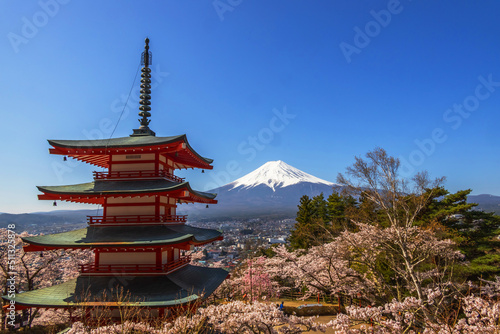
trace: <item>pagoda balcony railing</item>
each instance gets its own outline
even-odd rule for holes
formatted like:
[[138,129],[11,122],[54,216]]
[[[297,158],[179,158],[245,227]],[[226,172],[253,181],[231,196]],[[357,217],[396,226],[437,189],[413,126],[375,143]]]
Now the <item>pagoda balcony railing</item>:
[[121,215],[119,216],[87,216],[87,220],[89,225],[117,225],[140,224],[169,224],[167,223],[176,224],[185,223],[187,220],[187,215],[158,215],[160,216],[152,215]]
[[190,263],[191,259],[190,255],[181,257],[177,260],[169,262],[165,264],[158,266],[154,264],[101,264],[97,265],[94,263],[90,263],[79,265],[79,269],[80,273],[85,274],[95,274],[124,273],[130,274],[151,273],[169,273],[181,268]]
[[164,170],[158,171],[120,171],[104,172],[100,172],[94,171],[93,174],[95,180],[122,179],[145,178],[165,178],[174,182],[180,182],[178,183],[184,182],[184,178],[177,177],[177,176]]

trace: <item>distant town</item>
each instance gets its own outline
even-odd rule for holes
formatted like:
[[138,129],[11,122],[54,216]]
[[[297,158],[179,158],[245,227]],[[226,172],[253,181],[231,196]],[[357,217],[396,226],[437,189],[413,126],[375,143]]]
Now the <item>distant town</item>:
[[285,244],[291,230],[295,224],[295,220],[291,219],[277,220],[270,220],[252,219],[247,221],[236,221],[216,222],[196,223],[190,224],[197,227],[222,230],[224,234],[224,240],[216,242],[196,248],[195,251],[202,251],[204,256],[200,259],[194,260],[197,264],[205,266],[215,266],[230,269],[235,267],[244,259],[258,251],[269,247],[274,244]]

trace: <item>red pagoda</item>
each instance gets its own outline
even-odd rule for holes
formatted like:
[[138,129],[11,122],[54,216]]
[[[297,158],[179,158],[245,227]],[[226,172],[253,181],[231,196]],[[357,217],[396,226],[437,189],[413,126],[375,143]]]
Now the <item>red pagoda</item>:
[[102,216],[89,216],[87,228],[68,232],[22,238],[28,245],[24,247],[25,251],[45,251],[57,249],[91,249],[95,255],[93,261],[80,266],[80,277],[59,285],[18,294],[15,299],[17,308],[35,307],[44,308],[73,308],[85,305],[99,306],[104,303],[102,296],[123,289],[132,305],[147,308],[151,316],[163,316],[169,309],[182,307],[210,296],[229,274],[224,269],[199,267],[190,265],[190,256],[185,253],[197,246],[223,239],[219,231],[193,227],[186,224],[186,216],[176,214],[177,206],[183,203],[197,203],[216,204],[215,194],[193,190],[187,181],[174,175],[175,170],[191,168],[212,169],[212,160],[201,156],[190,146],[185,135],[166,137],[159,137],[149,128],[151,81],[149,39],[146,39],[145,51],[142,55],[140,110],[140,126],[129,137],[113,138],[106,140],[49,140],[50,153],[66,156],[100,167],[105,171],[94,172],[94,182],[59,186],[39,186],[41,200],[97,204],[102,206]]

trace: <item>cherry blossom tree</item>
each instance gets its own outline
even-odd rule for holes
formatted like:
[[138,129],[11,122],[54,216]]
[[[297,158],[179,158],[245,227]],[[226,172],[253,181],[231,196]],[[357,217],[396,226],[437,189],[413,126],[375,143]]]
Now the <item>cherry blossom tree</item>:
[[[16,234],[16,252],[14,258],[16,271],[18,275],[16,282],[18,285],[18,291],[30,291],[36,289],[51,286],[68,280],[78,276],[78,265],[89,262],[93,253],[89,250],[54,250],[39,252],[24,252],[22,237],[32,236],[26,232]],[[3,283],[8,276],[8,257],[3,255],[0,259],[1,278]],[[0,229],[0,247],[4,250],[6,249],[7,229]]]
[[[498,278],[496,282],[489,282],[480,289],[480,293],[476,295],[472,294],[458,298],[451,306],[455,308],[453,317],[445,317],[430,319],[421,316],[421,310],[428,308],[434,300],[438,300],[442,294],[440,290],[436,289],[429,296],[431,302],[426,304],[414,297],[409,297],[400,302],[395,300],[382,306],[376,307],[347,307],[347,314],[340,314],[327,325],[340,334],[353,334],[370,333],[385,334],[408,333],[439,334],[481,334],[485,333],[496,334],[500,333],[500,304],[498,291]],[[464,317],[456,317],[459,311]]]
[[423,306],[420,300],[413,297],[409,297],[401,302],[394,300],[390,303],[377,307],[359,307],[353,306],[347,307],[347,314],[338,314],[336,318],[326,325],[333,328],[337,333],[342,334],[375,333],[379,334],[416,333],[413,329],[418,319],[418,312]]
[[[434,192],[439,190],[444,178],[431,179],[426,172],[419,173],[409,180],[404,178],[399,175],[400,160],[388,155],[385,150],[378,148],[366,154],[366,159],[355,157],[355,162],[352,166],[347,168],[346,176],[339,174],[337,181],[349,195],[360,196],[374,207],[375,215],[370,219],[352,219],[359,227],[371,225],[374,233],[379,237],[376,249],[384,254],[385,265],[394,272],[398,279],[402,279],[408,289],[416,294],[416,298],[421,301],[425,300],[424,284],[425,280],[433,275],[442,279],[449,271],[454,260],[460,259],[460,253],[454,251],[454,244],[448,240],[438,240],[431,231],[426,231],[416,225],[417,219],[435,196]],[[434,264],[433,268],[426,270],[428,264]],[[424,309],[426,316],[433,316]],[[361,252],[370,250],[362,248]],[[363,259],[361,263],[368,265]]]
[[345,249],[335,241],[324,245],[311,247],[309,250],[298,250],[291,252],[287,250],[285,246],[280,246],[275,249],[276,256],[266,261],[267,271],[271,277],[290,281],[296,289],[306,288],[303,298],[306,299],[319,293],[333,296],[338,293],[356,296],[361,293],[366,293],[374,289],[374,285],[364,274],[357,271],[350,267],[349,258],[346,254]]
[[[0,277],[4,294],[7,288],[7,279],[13,277],[9,273],[15,267],[15,290],[17,293],[47,287],[78,277],[78,265],[85,263],[90,261],[92,254],[91,250],[54,250],[39,252],[24,252],[23,246],[24,244],[21,238],[31,236],[27,232],[15,233],[15,253],[13,257],[3,256],[7,253],[8,241],[8,235],[13,233],[6,229],[0,229],[0,249],[3,253],[0,259]],[[47,313],[46,317],[42,315],[41,324],[46,324],[53,311],[36,309],[31,315],[30,323],[42,313]]]
[[240,267],[240,270],[232,273],[232,278],[228,280],[229,288],[233,294],[236,293],[242,295],[247,295],[249,300],[267,299],[269,297],[275,297],[278,295],[279,287],[277,282],[272,280],[268,272],[267,259],[261,256],[261,257],[246,259]]
[[225,304],[213,305],[200,309],[194,314],[177,317],[174,321],[165,323],[161,326],[156,327],[145,323],[137,323],[127,322],[123,324],[106,326],[92,329],[86,327],[80,322],[74,324],[67,334],[95,334],[134,333],[169,334],[221,333],[230,334],[243,334],[247,333],[272,334],[284,333],[289,334],[302,333],[308,331],[324,331],[327,326],[315,323],[313,318],[304,318],[286,315],[273,305],[259,302],[247,303],[240,301],[236,301]]

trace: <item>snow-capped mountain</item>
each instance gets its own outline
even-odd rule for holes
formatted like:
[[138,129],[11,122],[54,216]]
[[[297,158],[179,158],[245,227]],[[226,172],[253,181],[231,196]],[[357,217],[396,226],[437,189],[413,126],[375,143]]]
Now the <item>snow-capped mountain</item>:
[[180,214],[188,214],[193,219],[208,218],[230,219],[235,218],[268,217],[276,218],[280,217],[295,218],[300,199],[304,194],[313,197],[323,193],[326,199],[333,191],[333,187],[337,184],[319,178],[300,170],[281,161],[270,161],[246,175],[221,187],[207,191],[217,193],[218,205],[209,205],[209,209],[205,209],[205,206],[198,205],[186,207],[180,206],[179,210]]
[[233,189],[248,189],[256,187],[260,185],[265,185],[275,191],[275,188],[282,188],[298,184],[302,182],[322,184],[332,187],[336,184],[326,181],[304,172],[294,167],[289,165],[279,159],[278,161],[269,161],[257,169],[242,177],[226,185],[232,187],[229,191]]

